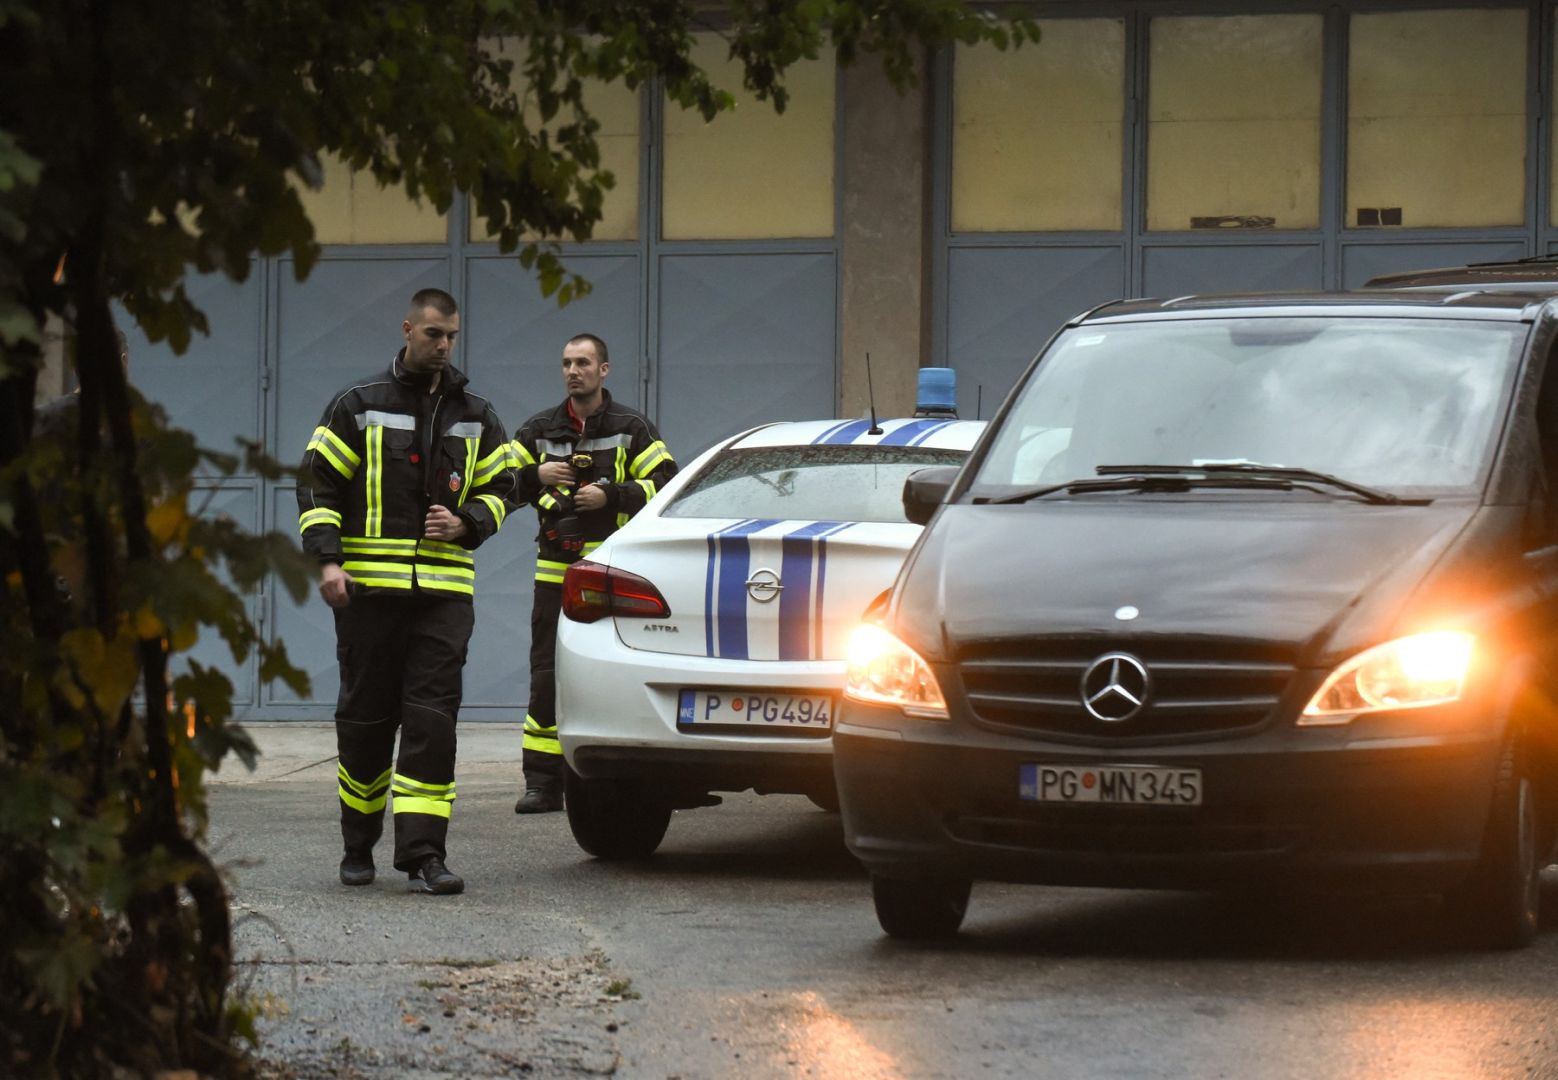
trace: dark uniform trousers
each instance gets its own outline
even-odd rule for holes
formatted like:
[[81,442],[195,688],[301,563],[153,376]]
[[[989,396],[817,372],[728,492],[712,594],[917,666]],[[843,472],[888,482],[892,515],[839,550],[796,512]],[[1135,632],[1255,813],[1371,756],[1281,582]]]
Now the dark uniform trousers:
[[560,585],[537,581],[534,586],[531,624],[529,701],[523,734],[522,767],[525,774],[531,776],[561,776],[564,763],[557,734],[555,696],[556,632],[561,613],[563,589]]
[[[444,858],[449,819],[455,795],[456,720],[462,697],[462,671],[474,622],[474,606],[467,601],[418,592],[407,596],[355,595],[349,605],[335,610],[341,685],[336,713],[342,834],[348,851],[369,851],[382,834],[384,806],[392,799],[395,842],[394,867],[411,873],[430,856]],[[400,736],[399,754],[392,767],[397,730]]]

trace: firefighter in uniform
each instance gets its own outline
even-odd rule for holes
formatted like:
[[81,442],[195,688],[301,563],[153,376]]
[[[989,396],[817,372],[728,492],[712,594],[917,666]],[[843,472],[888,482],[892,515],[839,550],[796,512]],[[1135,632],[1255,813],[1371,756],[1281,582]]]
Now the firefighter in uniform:
[[[393,798],[394,866],[408,874],[412,891],[444,894],[463,892],[463,881],[445,866],[447,833],[455,790],[456,719],[462,696],[462,670],[472,629],[475,576],[473,549],[495,533],[513,508],[516,480],[508,437],[488,400],[471,392],[465,375],[449,364],[460,321],[454,298],[439,289],[424,289],[413,296],[403,327],[406,343],[386,370],[364,378],[331,399],[306,449],[297,493],[304,549],[321,563],[320,593],[334,612],[340,677],[336,722],[340,811],[345,853],[339,869],[343,884],[366,885],[374,879],[373,847],[382,833],[385,804]],[[393,765],[397,729],[401,740]]]
[[643,414],[614,401],[602,383],[610,368],[607,345],[593,334],[577,334],[563,349],[562,368],[567,397],[558,407],[530,418],[520,429],[512,445],[518,468],[519,499],[536,505],[540,524],[531,625],[529,705],[524,723],[522,762],[525,789],[515,807],[515,813],[539,813],[562,810],[564,769],[555,716],[555,639],[562,603],[562,584],[567,567],[588,554],[637,513],[676,472],[676,463],[652,423]]

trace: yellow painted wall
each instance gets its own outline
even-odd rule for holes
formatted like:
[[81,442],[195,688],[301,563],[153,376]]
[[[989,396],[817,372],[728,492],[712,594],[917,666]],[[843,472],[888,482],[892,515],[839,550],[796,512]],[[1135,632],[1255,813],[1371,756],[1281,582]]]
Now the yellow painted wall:
[[[586,106],[600,123],[596,138],[600,151],[601,171],[612,173],[615,185],[604,194],[602,220],[596,224],[592,236],[593,240],[633,240],[638,238],[640,138],[640,107],[638,91],[630,90],[621,82],[607,83],[587,78],[583,93]],[[504,41],[495,51],[514,62],[516,88],[523,92],[521,65],[524,55],[515,41]],[[472,215],[469,240],[480,242],[490,240],[484,222]],[[541,125],[540,114],[533,101],[526,101],[526,119],[533,129]],[[556,116],[548,127],[554,129],[570,121],[572,116],[565,112]]]
[[1189,230],[1192,217],[1247,216],[1271,217],[1279,229],[1316,228],[1320,222],[1323,19],[1319,14],[1155,17],[1150,25],[1147,227],[1156,230]]
[[700,114],[667,102],[665,113],[662,215],[662,235],[668,239],[734,239],[832,236],[834,231],[834,159],[835,67],[831,59],[797,63],[785,77],[791,95],[784,115],[776,115],[769,103],[756,101],[742,89],[740,66],[727,59],[728,46],[718,35],[708,34],[698,36],[693,56],[718,86],[736,95],[737,107],[706,124]]
[[318,192],[298,187],[300,198],[315,228],[316,238],[320,243],[337,244],[445,243],[448,239],[447,220],[424,201],[421,205],[409,198],[402,188],[382,188],[369,172],[356,173],[338,159],[332,157],[324,161],[324,185]]
[[1348,99],[1347,225],[1356,225],[1358,208],[1401,207],[1405,227],[1514,225],[1524,220],[1526,119],[1527,19],[1525,10],[1455,10],[1355,14],[1351,17]]
[[1004,53],[988,45],[958,48],[953,61],[952,227],[956,231],[1120,230],[1121,226],[1124,65],[1124,24],[1118,19],[1042,19],[1040,43]]

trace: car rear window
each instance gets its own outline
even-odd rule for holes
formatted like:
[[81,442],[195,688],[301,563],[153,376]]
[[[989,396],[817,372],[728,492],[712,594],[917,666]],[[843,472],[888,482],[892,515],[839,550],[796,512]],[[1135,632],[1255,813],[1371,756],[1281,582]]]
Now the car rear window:
[[686,484],[662,513],[667,517],[698,518],[766,518],[786,520],[905,522],[901,499],[904,480],[912,471],[929,466],[960,465],[967,456],[965,451],[919,447],[851,446],[814,446],[809,445],[728,450],[720,454]]

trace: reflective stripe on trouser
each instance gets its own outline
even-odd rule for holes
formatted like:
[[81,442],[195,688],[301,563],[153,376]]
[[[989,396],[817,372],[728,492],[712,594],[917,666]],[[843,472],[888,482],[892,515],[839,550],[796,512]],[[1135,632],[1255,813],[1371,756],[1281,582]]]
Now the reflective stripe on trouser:
[[369,850],[382,834],[385,803],[393,805],[395,842],[394,866],[409,871],[431,855],[443,857],[454,791],[455,723],[461,701],[463,668],[475,610],[468,601],[418,593],[407,596],[391,594],[356,596],[346,608],[335,609],[341,688],[336,712],[342,836],[347,849]]
[[563,761],[557,735],[555,708],[555,650],[557,626],[561,611],[562,591],[561,586],[538,582],[534,586],[531,626],[529,703],[524,728],[522,766],[527,775],[556,775],[562,773]]

